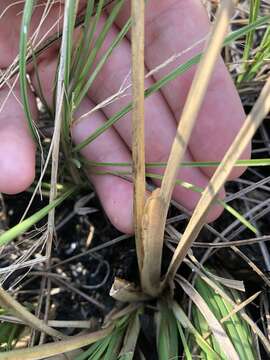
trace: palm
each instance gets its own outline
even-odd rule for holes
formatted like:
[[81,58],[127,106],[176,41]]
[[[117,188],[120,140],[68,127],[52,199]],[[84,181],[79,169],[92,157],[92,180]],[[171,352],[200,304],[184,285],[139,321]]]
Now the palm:
[[[209,23],[205,12],[199,0],[150,0],[147,6],[145,62],[146,71],[154,68],[174,54],[180,53],[203,38],[209,31]],[[186,161],[220,160],[243,122],[244,114],[238,95],[221,59],[218,64],[190,141],[189,148],[186,154]],[[0,192],[17,193],[28,187],[33,182],[35,167],[35,148],[26,124],[22,107],[11,93],[0,114]],[[177,125],[195,69],[191,69],[182,76],[164,87],[161,92],[156,93],[146,100],[146,161],[166,161],[175,135]],[[132,232],[132,184],[120,178],[110,175],[101,176],[89,174],[89,178],[96,190],[107,214],[115,226],[124,232]],[[79,116],[91,110],[94,106],[118,91],[131,68],[130,42],[128,36],[113,53],[91,88],[76,114]],[[89,160],[101,162],[131,162],[131,130],[130,115],[128,115],[82,150],[82,154]],[[0,20],[0,68],[7,67],[19,52],[14,44],[18,43],[20,27],[20,11],[23,5],[13,5]],[[80,143],[131,99],[126,97],[114,102],[80,121],[72,130],[73,142]],[[57,64],[57,49],[50,51],[39,60],[38,70],[46,100],[50,103],[52,99],[52,94],[54,75]],[[214,169],[208,168],[186,168],[179,171],[179,178],[205,188]],[[199,198],[198,194],[177,186],[172,197],[190,210],[194,208]],[[129,15],[129,6],[127,2],[105,41],[102,51],[107,48]],[[45,34],[60,15],[59,5],[54,5],[40,32]],[[159,79],[175,66],[174,62],[146,80],[146,86]],[[176,60],[182,63],[200,50],[203,45],[197,45]],[[33,17],[33,30],[40,21],[43,8],[38,6]],[[221,212],[220,207],[214,207],[209,214],[209,221],[215,219]],[[1,89],[1,104],[7,97],[9,86]],[[0,14],[12,1],[5,0],[0,3]],[[238,168],[231,174],[232,178],[238,177],[243,170]],[[33,95],[31,101],[33,115],[37,113]],[[30,69],[30,75],[34,84],[36,84],[35,72]],[[243,159],[249,157],[250,149],[246,149]],[[17,84],[13,91],[19,98],[19,92]]]

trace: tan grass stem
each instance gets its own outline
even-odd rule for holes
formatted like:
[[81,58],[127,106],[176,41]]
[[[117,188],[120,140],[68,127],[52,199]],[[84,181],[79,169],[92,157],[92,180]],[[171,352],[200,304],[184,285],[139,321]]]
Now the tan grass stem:
[[145,242],[150,244],[155,243],[155,251],[147,257],[148,265],[144,266],[143,273],[147,278],[147,284],[145,291],[153,295],[157,295],[160,276],[163,242],[164,230],[168,211],[172,194],[174,188],[178,170],[178,166],[183,162],[185,152],[200,109],[218,58],[228,27],[230,17],[234,7],[234,2],[231,0],[224,0],[218,12],[216,21],[214,25],[213,30],[206,45],[205,50],[197,70],[186,102],[184,107],[167,165],[161,187],[154,192],[152,197],[147,202],[145,217]]
[[266,83],[259,97],[233,143],[225,155],[222,161],[215,172],[208,185],[204,191],[200,200],[181,239],[176,249],[165,279],[173,279],[178,269],[186,255],[190,247],[204,225],[208,211],[228,177],[235,163],[241,155],[254,135],[259,126],[270,110],[270,77]]
[[144,133],[144,21],[145,5],[144,0],[133,0],[131,5],[132,25],[132,68],[133,100],[132,123],[132,137],[133,141],[132,146],[133,168],[134,184],[134,203],[133,207],[134,219],[134,226],[136,241],[136,246],[139,269],[141,269],[144,255],[143,247],[142,228],[142,223],[145,201],[145,156]]

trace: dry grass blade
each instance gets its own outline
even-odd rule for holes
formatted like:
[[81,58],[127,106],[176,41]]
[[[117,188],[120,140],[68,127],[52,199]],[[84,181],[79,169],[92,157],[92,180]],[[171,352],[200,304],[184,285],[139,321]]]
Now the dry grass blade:
[[8,310],[11,313],[20,319],[26,324],[35,329],[45,333],[55,338],[62,339],[67,337],[60,332],[48,326],[42,321],[32,314],[23,306],[9,295],[4,289],[0,288],[0,303],[3,308]]
[[248,116],[245,122],[233,143],[227,152],[212,178],[209,184],[205,190],[195,210],[176,250],[167,273],[166,278],[174,278],[175,275],[178,268],[187,254],[188,250],[196,238],[205,222],[206,215],[209,209],[229,175],[235,163],[249,143],[259,126],[270,110],[270,78],[269,78],[262,91],[251,112]]
[[117,278],[116,277],[110,291],[110,296],[114,298],[115,300],[123,302],[132,303],[142,301],[149,300],[149,296],[148,296],[140,291],[134,284],[124,280]]
[[110,326],[103,330],[98,331],[93,333],[76,336],[67,340],[62,341],[33,347],[20,350],[16,350],[5,353],[0,353],[0,360],[32,360],[47,359],[52,357],[56,355],[68,353],[72,351],[94,343],[97,341],[102,339],[111,333],[113,326]]
[[233,0],[224,0],[220,8],[214,28],[206,47],[204,54],[200,63],[191,87],[179,124],[162,183],[161,188],[156,190],[147,202],[145,212],[144,221],[145,233],[144,240],[147,245],[156,244],[150,255],[144,254],[147,261],[147,266],[144,264],[143,272],[148,279],[148,285],[144,290],[152,295],[157,295],[159,285],[160,288],[160,278],[163,238],[167,214],[178,170],[178,166],[183,160],[190,136],[199,112],[201,106],[218,57],[227,31],[231,13],[233,9]]
[[182,277],[178,277],[176,280],[185,292],[198,308],[204,317],[207,321],[208,325],[220,346],[224,351],[230,360],[236,359],[240,359],[235,349],[225,331],[222,327],[220,323],[213,314],[209,308],[207,304],[198,292],[193,288],[191,284]]
[[236,305],[233,309],[226,317],[222,318],[221,323],[223,323],[229,320],[235,314],[236,314],[246,307],[246,306],[254,301],[261,293],[261,291],[259,291],[251,296],[240,304]]
[[137,254],[139,269],[141,269],[144,255],[143,246],[142,221],[145,202],[145,157],[144,134],[144,21],[145,5],[144,0],[133,0],[132,3],[132,73],[133,102],[132,123],[132,137],[133,141],[132,148],[133,165],[134,185],[134,204],[133,208],[134,214],[134,222]]

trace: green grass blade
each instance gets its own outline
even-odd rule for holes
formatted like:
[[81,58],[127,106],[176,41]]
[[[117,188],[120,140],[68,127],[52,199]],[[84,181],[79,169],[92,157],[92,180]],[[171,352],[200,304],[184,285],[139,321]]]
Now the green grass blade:
[[193,325],[188,317],[182,309],[179,304],[174,301],[171,304],[172,310],[176,319],[181,325],[187,331],[194,336],[195,339],[197,344],[207,355],[212,360],[216,359],[220,359],[220,357],[207,342],[196,329]]
[[[89,161],[85,158],[81,158],[80,161],[85,164],[92,167],[130,167],[131,169],[132,164],[127,162],[97,162]],[[270,166],[270,158],[263,158],[259,159],[243,160],[238,160],[235,165],[237,167],[245,167]],[[220,162],[216,161],[200,161],[202,162],[194,161],[189,162],[183,162],[179,167],[197,168],[198,167],[202,168],[207,167],[216,167],[220,165]],[[149,162],[144,164],[148,168],[163,168],[167,166],[167,162]],[[73,160],[78,161],[78,158]]]
[[[78,80],[78,77],[86,63],[92,42],[92,35],[94,31],[95,17],[93,22],[91,17],[93,16],[95,0],[89,0],[85,12],[85,17],[83,25],[83,34],[80,39],[79,44],[75,52],[73,65],[71,73],[73,74],[72,79],[74,84],[76,84]],[[101,2],[100,0],[99,4],[100,6]]]
[[250,81],[254,79],[262,67],[265,63],[265,61],[269,60],[270,54],[270,27],[268,26],[266,30],[260,45],[254,57],[254,61],[250,64],[249,68],[244,75],[243,81]]
[[[257,235],[258,231],[254,225],[253,225],[236,210],[232,207],[219,198],[215,201],[220,204],[222,206],[241,223],[255,234]],[[176,185],[179,185],[196,192],[201,193],[205,190],[204,189],[182,180],[177,179],[176,181]],[[146,173],[146,176],[152,178],[162,180],[163,176],[161,175],[150,173]]]
[[0,350],[3,351],[9,351],[13,349],[19,339],[20,336],[25,326],[6,322],[1,322],[0,327]]
[[[243,80],[248,67],[248,64],[246,63],[250,56],[251,51],[253,47],[253,45],[255,29],[248,33],[246,37],[245,46],[242,59],[243,63],[243,73],[238,76],[237,82],[239,83]],[[257,19],[261,1],[259,0],[250,0],[249,22],[251,26]]]
[[4,246],[17,237],[21,235],[29,229],[48,214],[50,211],[59,205],[66,199],[77,191],[77,187],[73,187],[51,203],[35,213],[35,214],[26,219],[22,222],[16,225],[2,234],[0,236],[0,246]]
[[105,351],[109,344],[110,340],[110,335],[105,338],[93,344],[89,349],[85,351],[74,359],[75,360],[82,360],[95,359],[95,358],[99,359]]
[[35,2],[34,0],[26,0],[25,2],[22,20],[21,26],[19,48],[19,75],[21,96],[23,105],[24,112],[28,123],[28,125],[34,139],[38,142],[39,138],[37,130],[34,124],[34,121],[31,112],[28,94],[29,88],[28,89],[27,72],[27,64],[28,36],[32,14]]
[[157,332],[157,346],[159,358],[160,360],[167,359],[177,359],[179,354],[178,353],[179,345],[177,331],[177,323],[175,318],[171,310],[165,302],[161,301],[160,300],[159,307],[160,310],[158,316],[159,318]]
[[132,360],[134,356],[135,351],[138,338],[140,331],[140,320],[139,316],[142,314],[143,310],[139,309],[136,314],[132,317],[131,318],[126,332],[125,337],[121,351],[119,356],[119,360]]
[[[186,63],[179,66],[161,79],[149,87],[145,92],[145,96],[146,98],[158,91],[164,86],[171,81],[174,80],[195,65],[198,64],[201,58],[201,53],[191,58]],[[104,125],[99,128],[82,142],[73,148],[73,152],[79,151],[93,141],[105,131],[119,120],[124,116],[132,110],[132,104],[130,103],[107,121]],[[224,46],[229,45],[230,43],[247,34],[251,31],[262,25],[270,21],[270,16],[265,16],[260,18],[255,22],[231,33],[232,34],[228,35],[224,43]]]
[[63,114],[62,131],[63,137],[67,143],[69,140],[70,128],[71,118],[72,120],[71,111],[72,106],[69,101],[67,92],[69,88],[71,73],[72,56],[73,42],[73,36],[76,17],[78,4],[78,1],[74,1],[70,3],[68,11],[67,25],[65,30],[66,32],[66,44],[64,53],[60,55],[63,56],[65,60],[64,79],[64,88],[66,92],[64,98],[65,106],[63,106]]
[[[253,347],[251,333],[249,328],[246,323],[242,320],[241,316],[237,314],[233,314],[228,320],[223,323],[223,326],[227,334],[230,338],[241,360],[250,359],[255,359],[256,358],[253,351]],[[195,287],[204,300],[207,301],[209,306],[213,313],[219,321],[226,317],[233,309],[232,305],[227,302],[221,295],[217,293],[207,284],[201,279],[197,277]],[[193,310],[193,314],[199,311],[194,307]],[[238,293],[234,290],[231,290],[230,293]]]
[[[224,201],[220,199],[216,199],[216,202],[220,204],[227,211],[240,222],[251,231],[255,234],[257,235],[258,231],[255,226],[251,224],[248,220],[235,209]],[[181,186],[187,189],[198,193],[202,193],[204,189],[182,180],[178,179],[176,179],[175,184],[179,186]],[[131,176],[131,172],[129,171],[114,171],[106,170],[104,171],[93,171],[94,174],[99,175],[104,175],[109,174],[117,176]],[[162,180],[163,179],[163,175],[162,175],[146,172],[146,177],[148,177],[152,179]]]
[[[87,76],[91,66],[93,63],[96,54],[90,53],[90,50],[93,43],[94,37],[96,30],[98,21],[101,15],[104,3],[104,0],[100,0],[98,3],[97,8],[95,15],[92,20],[91,17],[93,13],[95,2],[95,0],[89,1],[87,7],[86,12],[86,16],[84,24],[84,34],[82,40],[82,47],[79,53],[79,61],[78,66],[74,75],[74,79],[75,89],[73,87],[73,91],[80,88],[80,82],[83,82],[84,77]],[[90,59],[88,58],[90,54]]]
[[[74,90],[74,96],[73,94],[74,102],[74,107],[77,108],[88,91],[91,85],[98,73],[113,50],[119,43],[125,35],[128,29],[125,31],[127,25],[121,30],[112,44],[103,56],[100,62],[97,67],[92,75],[89,80],[88,75],[96,57],[103,44],[105,39],[115,20],[118,14],[122,7],[124,0],[118,0],[115,5],[107,19],[102,30],[98,36],[94,46],[91,51],[87,63],[84,68],[80,75],[79,79]],[[88,79],[86,83],[85,84],[85,79]]]
[[80,103],[87,93],[97,76],[100,72],[102,68],[107,61],[113,51],[119,44],[123,39],[130,29],[131,23],[130,19],[124,26],[120,32],[119,32],[114,40],[97,65],[92,73],[89,77],[86,83],[83,87],[79,95],[77,100],[75,100],[75,107],[79,106]]
[[177,324],[179,333],[182,343],[186,360],[192,360],[192,355],[188,345],[187,340],[185,336],[184,332],[180,323],[178,321]]

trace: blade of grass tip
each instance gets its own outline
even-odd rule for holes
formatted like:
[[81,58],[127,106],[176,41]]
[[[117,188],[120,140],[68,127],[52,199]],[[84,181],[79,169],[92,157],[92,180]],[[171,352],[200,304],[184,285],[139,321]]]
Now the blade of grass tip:
[[215,200],[221,188],[227,179],[236,161],[241,155],[255,133],[257,129],[270,110],[270,77],[266,83],[259,97],[233,143],[225,155],[221,163],[214,174],[204,192],[193,214],[177,248],[174,254],[165,279],[169,278],[173,279],[188,250],[199,233],[204,224],[207,213],[210,207]]
[[32,328],[38,330],[58,339],[62,339],[67,337],[67,336],[56,330],[50,327],[36,317],[17,301],[8,294],[4,289],[0,287],[0,302],[1,306],[22,320]]
[[[167,75],[149,87],[145,92],[145,96],[146,98],[158,91],[164,86],[171,81],[172,81],[187,71],[195,65],[198,64],[201,58],[201,54],[197,54],[185,63],[180,65],[173,70]],[[122,109],[107,121],[104,125],[99,128],[82,142],[73,148],[73,152],[78,152],[94,140],[124,116],[129,113],[132,109],[132,105],[131,103]],[[243,36],[254,29],[265,24],[270,21],[270,16],[265,16],[257,20],[254,24],[248,25],[240,29],[233,32],[227,36],[224,42],[224,47],[230,44],[234,41]]]
[[220,323],[214,315],[204,300],[200,295],[189,282],[182,277],[178,276],[176,280],[177,282],[192,301],[198,308],[204,317],[207,321],[210,328],[215,338],[230,360],[239,360],[239,357],[231,341],[224,330]]
[[138,263],[141,276],[142,287],[143,289],[144,281],[142,271],[143,261],[145,254],[143,239],[142,221],[143,217],[145,202],[145,145],[144,122],[145,111],[144,102],[144,30],[145,8],[145,0],[132,0],[131,5],[132,29],[131,35],[132,53],[132,89],[133,95],[132,126],[132,151],[134,186],[134,191],[133,212],[136,247]]
[[30,108],[29,100],[28,95],[28,90],[27,71],[26,67],[27,63],[28,37],[29,29],[33,10],[35,2],[34,0],[26,0],[25,2],[22,20],[21,27],[20,35],[19,52],[19,60],[20,88],[23,105],[23,107],[28,124],[33,137],[39,143],[39,136],[33,120]]
[[229,0],[225,0],[220,7],[214,27],[199,65],[189,92],[178,127],[177,132],[168,161],[160,189],[155,191],[155,212],[152,213],[153,217],[148,219],[149,223],[148,228],[148,235],[151,240],[158,244],[160,248],[160,255],[153,257],[153,271],[156,277],[160,276],[161,255],[165,225],[172,193],[174,188],[179,164],[183,161],[184,156],[192,130],[194,126],[214,69],[227,31],[230,18],[234,5],[233,1]]
[[69,352],[86,346],[94,343],[107,336],[112,332],[114,327],[111,326],[93,333],[72,337],[67,340],[56,342],[24,349],[9,351],[11,352],[0,354],[0,360],[35,360],[46,359],[56,355],[68,353]]
[[58,198],[31,216],[0,235],[0,247],[5,245],[24,233],[39,221],[47,215],[50,211],[58,206],[66,199],[77,191],[77,187],[73,187]]

